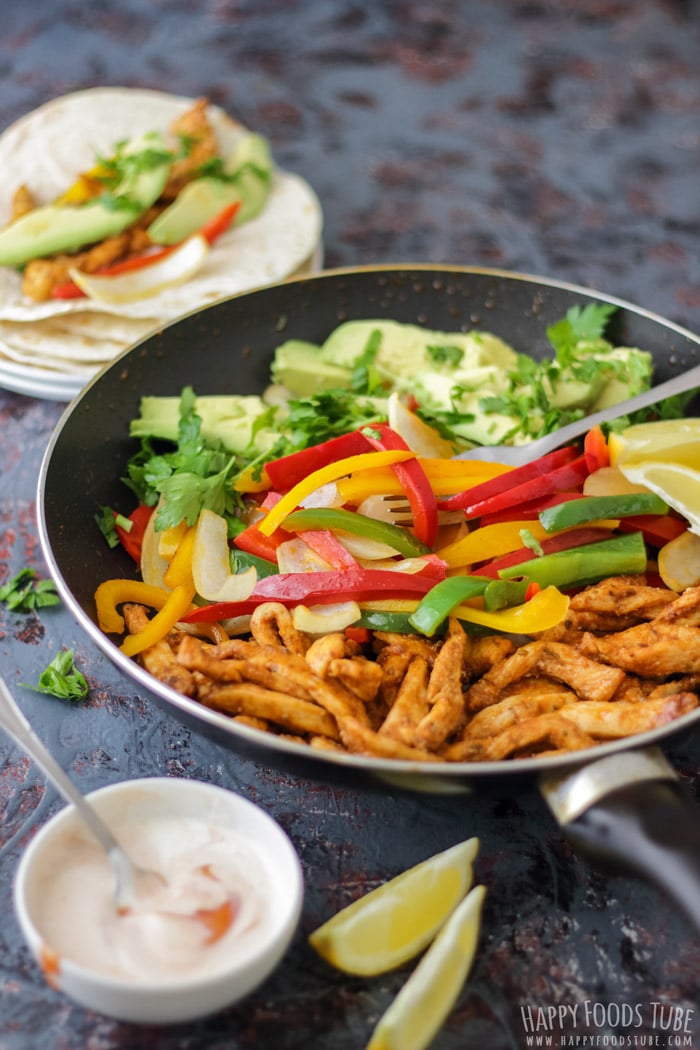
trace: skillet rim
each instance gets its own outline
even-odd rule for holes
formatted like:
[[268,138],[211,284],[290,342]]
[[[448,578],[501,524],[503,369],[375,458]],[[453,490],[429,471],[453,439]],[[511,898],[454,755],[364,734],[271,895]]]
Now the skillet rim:
[[700,336],[673,321],[629,301],[582,285],[524,272],[485,267],[432,263],[384,263],[334,268],[290,278],[218,300],[180,316],[125,349],[94,377],[63,412],[53,431],[42,458],[37,485],[37,520],[41,549],[59,594],[79,625],[126,678],[138,682],[163,710],[175,714],[195,730],[213,735],[217,741],[235,750],[246,750],[259,760],[269,758],[271,764],[301,765],[306,775],[312,770],[326,778],[338,779],[338,775],[362,773],[395,787],[416,786],[423,790],[458,790],[461,783],[467,789],[471,781],[500,777],[510,780],[577,768],[618,752],[650,747],[679,735],[700,720],[700,707],[663,726],[629,737],[602,743],[583,751],[547,757],[511,759],[482,762],[419,762],[317,750],[235,722],[165,685],[120,651],[118,645],[100,629],[74,596],[55,557],[46,516],[45,494],[53,457],[67,424],[86,402],[94,388],[115,378],[128,359],[142,351],[144,346],[187,321],[227,304],[292,285],[301,285],[362,275],[472,275],[550,288],[616,306],[680,336],[700,348]]

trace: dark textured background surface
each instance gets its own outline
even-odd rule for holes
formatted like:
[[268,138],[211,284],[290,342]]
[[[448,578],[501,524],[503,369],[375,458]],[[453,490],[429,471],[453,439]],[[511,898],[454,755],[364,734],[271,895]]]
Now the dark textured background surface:
[[[700,332],[700,74],[699,5],[679,0],[567,0],[556,2],[323,2],[319,0],[92,2],[33,0],[4,9],[0,43],[0,128],[58,93],[99,84],[127,84],[207,96],[271,138],[279,164],[306,175],[324,202],[326,264],[429,261],[495,266],[565,279],[621,296]],[[196,1025],[162,1029],[127,1026],[76,1008],[48,988],[21,941],[11,908],[11,883],[21,851],[37,826],[61,805],[35,769],[3,736],[0,744],[0,1050],[213,1050],[260,1047],[349,1050],[361,1046],[409,970],[367,981],[334,975],[306,946],[305,935],[322,919],[369,887],[463,837],[478,834],[482,845],[477,874],[489,887],[481,945],[471,980],[434,1045],[437,1050],[502,1050],[526,1046],[521,1007],[578,1006],[577,1023],[563,1027],[567,1038],[629,1040],[618,1045],[700,1045],[697,1021],[700,962],[696,937],[667,901],[638,881],[599,874],[574,856],[533,790],[507,801],[365,794],[299,780],[251,762],[185,729],[132,689],[62,610],[20,617],[0,608],[1,671],[14,683],[33,683],[59,648],[72,647],[92,686],[88,703],[80,708],[16,687],[22,706],[83,790],[139,775],[168,774],[222,782],[260,803],[288,830],[302,858],[308,888],[302,924],[286,962],[245,1004]],[[28,564],[44,572],[35,524],[35,490],[41,455],[64,406],[0,392],[0,583]],[[653,1003],[695,1014],[677,1043],[651,1021]],[[698,734],[670,753],[689,788],[698,794]],[[621,1004],[640,1004],[645,1024],[635,1029],[614,1025]],[[585,1024],[584,1002],[609,1005],[601,1026]]]

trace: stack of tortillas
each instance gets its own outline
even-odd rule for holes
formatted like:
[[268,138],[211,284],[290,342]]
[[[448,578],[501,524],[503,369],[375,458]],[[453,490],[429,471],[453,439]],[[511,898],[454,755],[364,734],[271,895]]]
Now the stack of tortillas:
[[[34,396],[70,400],[101,368],[130,345],[167,322],[220,299],[319,268],[322,258],[322,210],[314,191],[302,177],[275,168],[269,198],[259,216],[231,228],[213,244],[201,269],[185,282],[149,297],[119,304],[84,298],[35,302],[22,294],[20,272],[10,267],[0,267],[0,386]],[[0,136],[0,167],[4,174],[0,191],[0,227],[10,220],[13,191],[25,183],[39,203],[50,203],[69,188],[81,172],[91,170],[99,156],[108,156],[118,142],[149,131],[159,131],[166,135],[173,121],[192,106],[194,100],[154,91],[112,87],[81,91],[53,100],[16,122]],[[212,104],[206,111],[224,157],[246,129]]]

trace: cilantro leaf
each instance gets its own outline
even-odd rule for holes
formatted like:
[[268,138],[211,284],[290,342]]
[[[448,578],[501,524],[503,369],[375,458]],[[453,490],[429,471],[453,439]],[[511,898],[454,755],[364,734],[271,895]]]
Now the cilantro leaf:
[[453,367],[458,366],[464,358],[464,350],[458,346],[452,345],[427,345],[425,349],[430,359],[436,364],[446,363]]
[[38,580],[36,570],[26,567],[0,588],[0,602],[4,602],[9,610],[22,613],[30,612],[42,607],[54,606],[61,603],[52,580]]
[[88,684],[82,672],[75,666],[73,649],[67,649],[59,652],[41,674],[37,687],[27,686],[37,692],[55,696],[62,699],[77,700],[83,700],[88,695]]
[[610,316],[617,308],[611,304],[590,303],[583,307],[574,306],[569,309],[564,318],[547,328],[547,335],[561,364],[568,364],[571,351],[582,341],[589,341],[601,339]]

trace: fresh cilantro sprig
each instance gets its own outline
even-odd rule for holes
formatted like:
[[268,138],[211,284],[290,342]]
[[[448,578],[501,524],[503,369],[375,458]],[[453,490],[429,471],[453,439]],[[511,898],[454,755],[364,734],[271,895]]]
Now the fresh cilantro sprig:
[[58,605],[60,601],[53,581],[49,579],[38,579],[36,571],[31,568],[24,568],[0,588],[0,602],[4,603],[10,611],[24,613],[33,611],[39,608]]
[[54,696],[58,698],[77,701],[85,699],[88,693],[88,684],[84,676],[75,664],[74,651],[66,648],[58,653],[41,674],[37,686],[25,686],[35,691]]
[[583,307],[574,306],[569,309],[564,318],[547,328],[547,336],[556,353],[557,361],[563,366],[567,366],[580,343],[602,339],[610,317],[617,308],[611,304],[590,303]]

